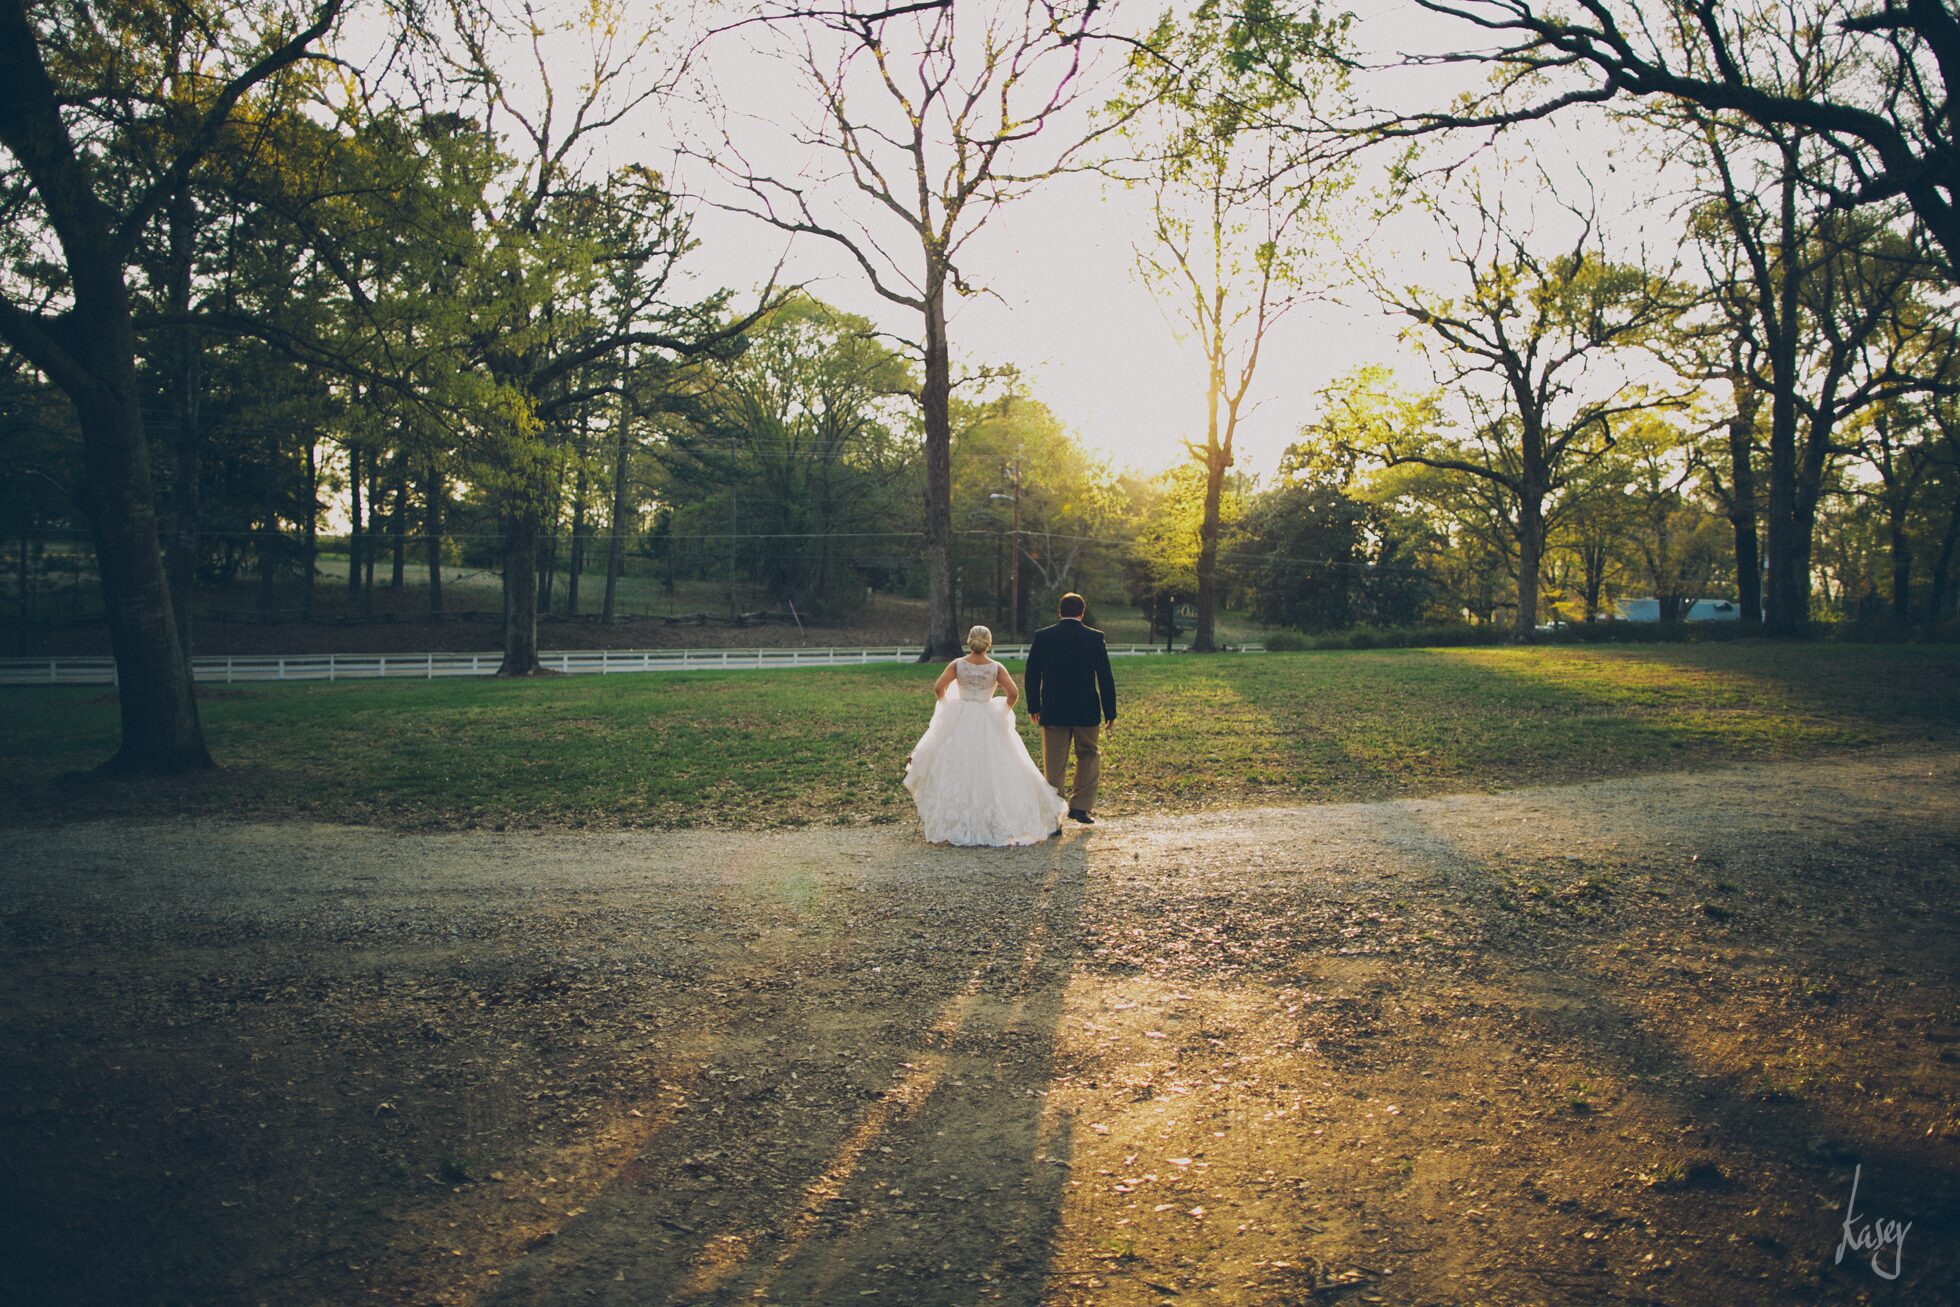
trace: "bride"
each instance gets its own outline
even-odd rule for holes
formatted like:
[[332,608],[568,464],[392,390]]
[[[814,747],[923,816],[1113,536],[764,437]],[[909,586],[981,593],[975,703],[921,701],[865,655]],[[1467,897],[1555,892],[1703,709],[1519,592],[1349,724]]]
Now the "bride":
[[[1057,833],[1068,806],[1037,769],[1015,727],[1014,708],[1020,693],[1007,669],[987,656],[993,640],[989,628],[975,625],[967,635],[968,655],[950,662],[933,686],[938,701],[929,725],[908,760],[904,783],[914,797],[927,841],[990,846],[1037,843]],[[956,683],[957,695],[946,693]]]

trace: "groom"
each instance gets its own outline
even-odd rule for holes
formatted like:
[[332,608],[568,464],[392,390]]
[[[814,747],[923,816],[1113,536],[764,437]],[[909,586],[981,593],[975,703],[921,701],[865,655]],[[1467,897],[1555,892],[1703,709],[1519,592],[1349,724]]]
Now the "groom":
[[[1090,825],[1100,770],[1099,735],[1102,725],[1112,726],[1117,714],[1115,689],[1104,634],[1084,624],[1086,604],[1081,595],[1070,592],[1059,600],[1059,622],[1034,634],[1023,678],[1030,719],[1042,728],[1043,771],[1049,784],[1069,801],[1069,818]],[[1073,795],[1064,788],[1069,748],[1073,746],[1076,762]]]

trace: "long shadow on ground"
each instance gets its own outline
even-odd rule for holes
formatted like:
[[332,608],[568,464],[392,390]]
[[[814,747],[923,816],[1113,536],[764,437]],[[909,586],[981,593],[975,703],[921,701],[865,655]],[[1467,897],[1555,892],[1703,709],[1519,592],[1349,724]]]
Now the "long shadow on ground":
[[[501,1303],[615,1302],[622,1303],[842,1302],[881,1292],[898,1302],[1034,1302],[1068,1173],[1069,1135],[1043,1112],[1063,991],[1075,963],[1088,837],[992,857],[1007,862],[965,880],[953,892],[982,902],[908,905],[901,880],[878,914],[887,942],[867,938],[858,956],[824,956],[826,975],[781,988],[774,1010],[753,1013],[768,1032],[735,1028],[696,1079],[697,1090],[585,1211],[502,1275],[491,1301]],[[761,985],[798,968],[795,956],[733,968],[708,983]],[[931,938],[934,918],[948,910],[985,925],[965,938]],[[999,894],[998,880],[1038,875],[1033,894]],[[854,1088],[842,1102],[829,1088],[841,1073]],[[893,964],[894,953],[890,940],[919,950]]]

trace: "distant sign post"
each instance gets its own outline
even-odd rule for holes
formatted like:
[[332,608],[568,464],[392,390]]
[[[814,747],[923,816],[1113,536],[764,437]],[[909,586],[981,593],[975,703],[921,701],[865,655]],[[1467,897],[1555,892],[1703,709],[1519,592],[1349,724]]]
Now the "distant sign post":
[[1181,624],[1195,620],[1197,614],[1194,604],[1173,602],[1169,605],[1166,620],[1167,631],[1166,640],[1166,652],[1174,652],[1173,642],[1177,634],[1189,627]]
[[1195,616],[1195,610],[1190,604],[1178,604],[1173,597],[1168,597],[1164,605],[1164,618],[1166,629],[1166,652],[1174,652],[1174,639],[1184,628],[1179,620]]

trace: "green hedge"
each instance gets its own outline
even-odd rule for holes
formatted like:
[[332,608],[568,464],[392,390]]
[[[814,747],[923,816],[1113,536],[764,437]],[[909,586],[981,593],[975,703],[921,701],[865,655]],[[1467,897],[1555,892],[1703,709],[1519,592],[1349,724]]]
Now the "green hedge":
[[[1385,628],[1359,627],[1345,631],[1312,635],[1291,631],[1275,631],[1265,638],[1264,647],[1271,652],[1422,647],[1456,647],[1507,644],[1513,639],[1510,627],[1495,624],[1437,623]],[[1738,623],[1653,623],[1612,620],[1589,623],[1575,623],[1550,631],[1536,631],[1531,642],[1543,644],[1644,643],[1694,643],[1733,640],[1746,634]]]

